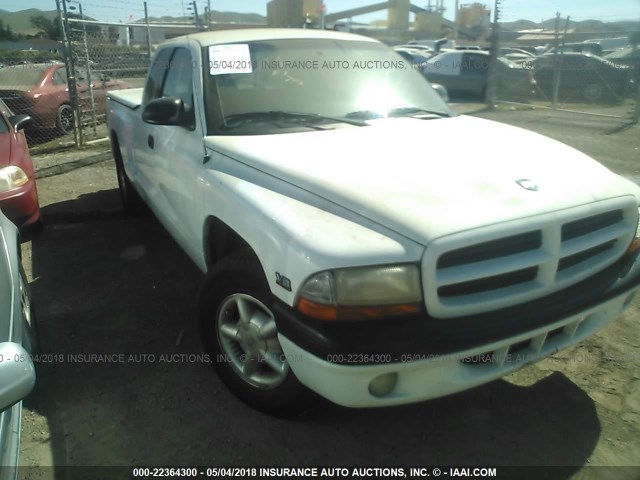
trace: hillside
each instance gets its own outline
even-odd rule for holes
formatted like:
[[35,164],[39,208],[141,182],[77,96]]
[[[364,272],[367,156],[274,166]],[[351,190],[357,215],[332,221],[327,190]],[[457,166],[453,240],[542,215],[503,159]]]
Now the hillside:
[[52,20],[57,16],[57,10],[45,11],[33,8],[15,12],[11,12],[0,9],[0,16],[5,26],[9,25],[14,33],[25,34],[34,34],[38,31],[32,27],[30,21],[30,17],[40,15]]
[[[640,22],[624,21],[611,22],[607,23],[598,20],[570,21],[567,27],[577,32],[609,32],[624,31],[628,32],[640,29]],[[555,29],[556,19],[552,18],[539,23],[534,22],[527,20],[521,20],[510,22],[505,22],[501,23],[501,27],[507,30],[516,31],[528,29],[538,29],[542,28],[546,30],[551,30]],[[560,19],[560,30],[564,29],[566,21],[566,17]]]
[[[212,10],[211,15],[213,21],[223,23],[238,23],[261,24],[267,24],[267,18],[259,14],[249,13],[224,12]],[[161,17],[149,17],[149,20],[155,22],[176,23],[188,23],[193,22],[193,17],[179,17],[163,16]],[[200,17],[204,19],[204,14],[200,12]],[[145,19],[138,19],[137,22],[141,22]]]
[[[16,12],[11,12],[0,9],[0,18],[2,18],[3,24],[10,26],[14,33],[25,34],[34,34],[38,31],[32,27],[30,21],[30,17],[41,15],[52,20],[57,16],[57,10],[45,11],[37,9],[28,9]],[[229,12],[218,11],[212,10],[212,20],[217,22],[226,23],[237,23],[266,24],[266,17],[258,14]],[[164,16],[162,17],[149,17],[150,21],[173,23],[189,23],[193,21],[190,17],[176,17]],[[138,23],[144,21],[144,19],[137,19]]]

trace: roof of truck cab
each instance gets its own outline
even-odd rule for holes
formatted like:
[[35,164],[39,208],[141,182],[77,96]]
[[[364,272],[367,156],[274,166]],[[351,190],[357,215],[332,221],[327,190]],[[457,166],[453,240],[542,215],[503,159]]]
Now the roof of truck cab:
[[187,39],[196,41],[203,47],[211,45],[279,39],[326,39],[356,41],[365,41],[375,43],[379,43],[378,41],[369,37],[347,33],[334,31],[309,29],[265,28],[258,28],[254,29],[244,29],[224,30],[191,34],[179,37],[169,40],[164,43],[179,43]]

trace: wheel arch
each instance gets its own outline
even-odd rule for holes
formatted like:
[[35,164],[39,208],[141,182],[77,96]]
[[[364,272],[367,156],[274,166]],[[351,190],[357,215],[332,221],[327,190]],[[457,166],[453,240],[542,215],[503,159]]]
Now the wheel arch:
[[244,251],[248,252],[252,255],[264,274],[264,268],[255,251],[245,239],[227,224],[217,217],[213,216],[209,216],[205,221],[203,229],[203,247],[205,264],[208,272],[221,259],[240,251]]

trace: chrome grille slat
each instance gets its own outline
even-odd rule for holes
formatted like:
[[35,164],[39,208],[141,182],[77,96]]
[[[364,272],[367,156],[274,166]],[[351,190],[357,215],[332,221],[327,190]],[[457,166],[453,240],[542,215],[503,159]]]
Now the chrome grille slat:
[[638,217],[638,208],[635,198],[630,196],[607,200],[534,217],[474,229],[434,240],[423,257],[423,292],[427,308],[432,315],[443,318],[475,314],[508,307],[552,293],[584,280],[614,263],[626,250],[635,234]]

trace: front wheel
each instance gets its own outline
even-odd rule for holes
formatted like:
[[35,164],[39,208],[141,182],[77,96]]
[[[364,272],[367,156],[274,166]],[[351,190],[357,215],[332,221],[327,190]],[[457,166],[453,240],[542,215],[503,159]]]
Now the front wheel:
[[275,316],[271,307],[271,294],[258,261],[251,252],[242,252],[222,259],[208,276],[201,292],[198,309],[202,340],[216,372],[228,389],[244,402],[261,411],[280,416],[294,416],[307,409],[312,398],[310,391],[299,382],[293,373],[279,342]]

